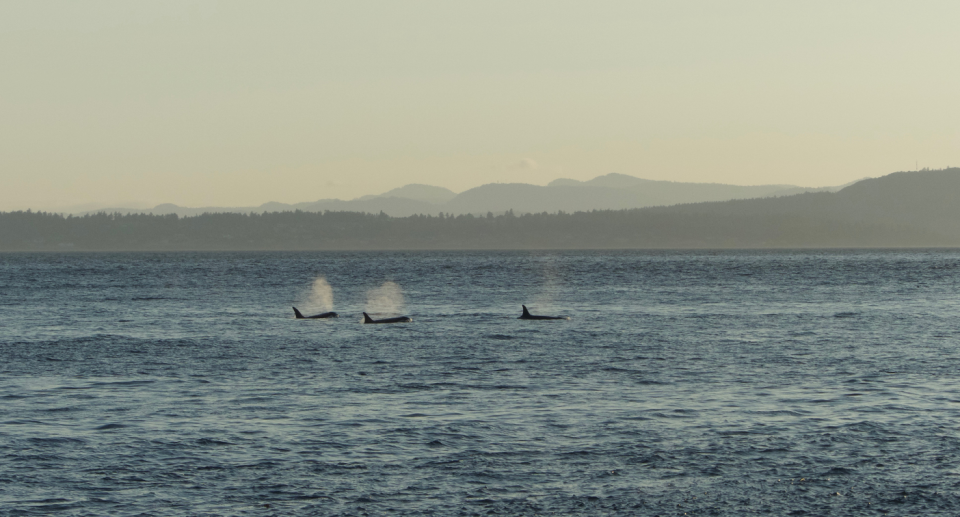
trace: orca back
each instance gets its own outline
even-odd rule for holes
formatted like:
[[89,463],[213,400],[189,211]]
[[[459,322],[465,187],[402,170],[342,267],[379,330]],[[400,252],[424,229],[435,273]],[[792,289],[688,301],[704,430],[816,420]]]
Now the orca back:
[[529,312],[525,305],[522,305],[523,313],[518,319],[529,320],[568,320],[570,317],[560,316],[555,316],[533,315]]

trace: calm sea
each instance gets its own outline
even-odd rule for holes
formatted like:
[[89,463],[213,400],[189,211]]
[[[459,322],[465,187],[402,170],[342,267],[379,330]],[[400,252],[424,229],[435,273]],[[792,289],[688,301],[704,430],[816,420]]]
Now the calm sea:
[[[0,254],[0,515],[872,515],[958,515],[960,507],[960,251],[262,253]],[[412,316],[410,324],[361,325],[363,311]],[[572,316],[569,321],[519,321],[521,303],[540,314]],[[333,309],[342,315],[336,320],[295,320],[294,304],[305,313]]]

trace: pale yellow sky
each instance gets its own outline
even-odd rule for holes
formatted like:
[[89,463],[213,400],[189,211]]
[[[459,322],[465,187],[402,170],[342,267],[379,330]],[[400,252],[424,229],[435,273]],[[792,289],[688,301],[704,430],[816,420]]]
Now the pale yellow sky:
[[784,183],[821,187],[912,168],[960,165],[960,2],[818,1],[443,1],[95,1],[0,1],[0,210],[59,209],[75,204],[221,206],[257,205],[267,201],[298,202],[379,193],[409,183],[428,183],[460,191],[488,182],[546,183],[558,176],[585,180],[611,171],[651,179],[745,184]]

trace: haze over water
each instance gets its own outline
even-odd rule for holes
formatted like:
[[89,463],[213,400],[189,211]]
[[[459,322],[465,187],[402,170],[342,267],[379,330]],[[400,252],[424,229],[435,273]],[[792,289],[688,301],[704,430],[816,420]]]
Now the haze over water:
[[[958,514],[960,439],[956,427],[960,397],[959,251],[921,250],[903,251],[272,253],[0,254],[0,514],[224,515],[501,514],[743,515]],[[414,322],[402,325],[359,325],[360,313],[385,284]],[[317,303],[341,314],[337,320],[293,320],[292,307],[318,291]],[[536,314],[572,315],[571,321],[518,321],[522,302]]]

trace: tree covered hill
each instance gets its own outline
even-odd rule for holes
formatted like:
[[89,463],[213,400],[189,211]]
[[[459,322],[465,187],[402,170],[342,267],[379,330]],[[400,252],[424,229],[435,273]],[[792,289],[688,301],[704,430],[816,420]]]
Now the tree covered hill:
[[547,214],[459,215],[393,217],[354,212],[278,212],[258,214],[219,213],[194,216],[98,214],[77,217],[35,212],[0,213],[0,251],[125,250],[364,250],[387,249],[541,249],[837,247],[939,247],[960,246],[960,168],[893,174],[884,177],[861,181],[838,192],[816,192],[783,197],[694,204],[652,208]]

